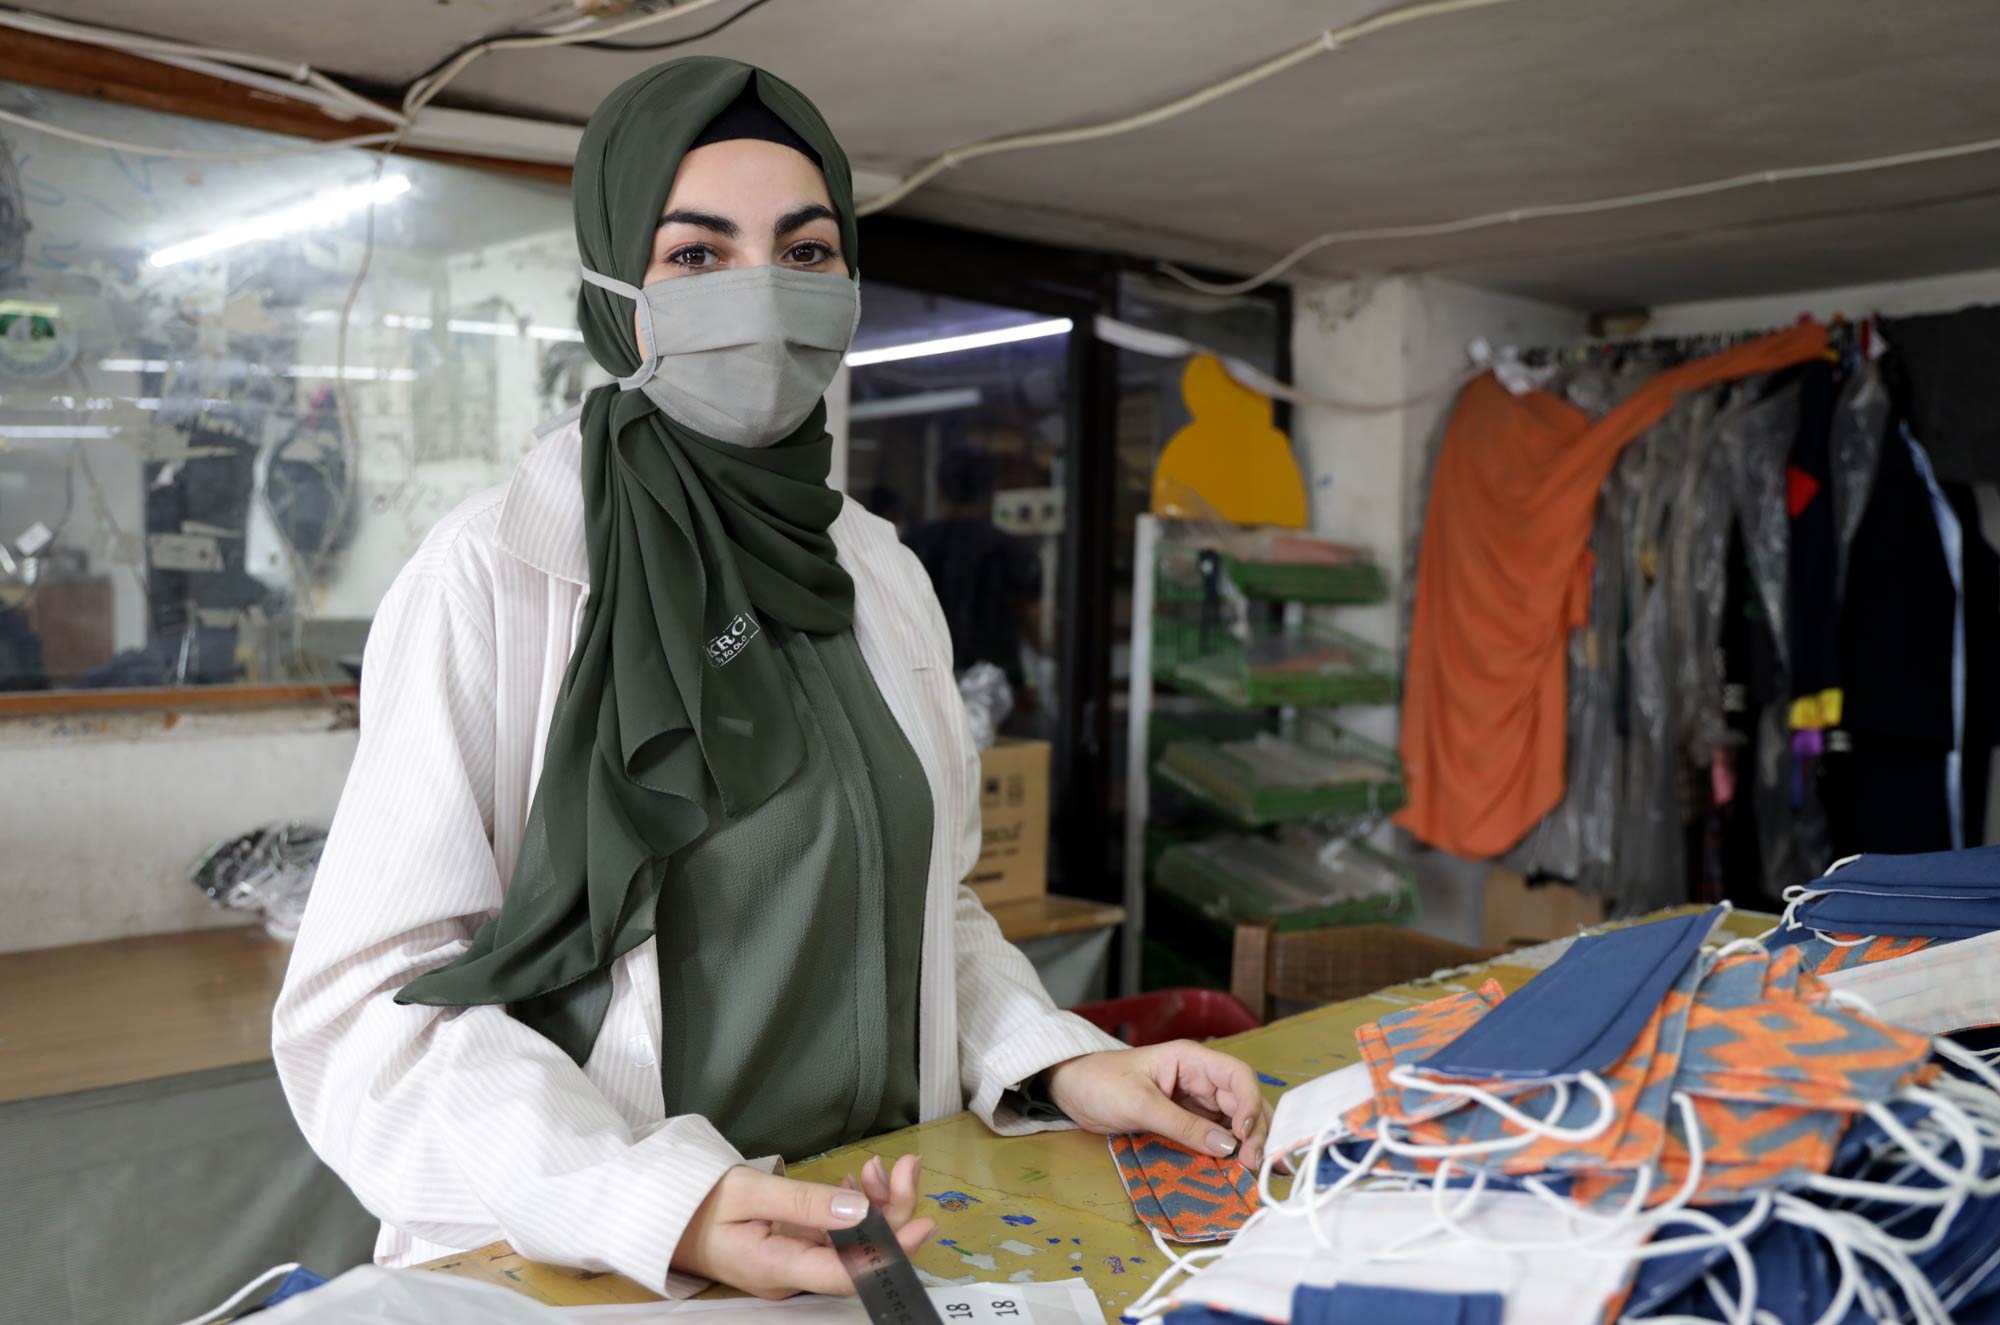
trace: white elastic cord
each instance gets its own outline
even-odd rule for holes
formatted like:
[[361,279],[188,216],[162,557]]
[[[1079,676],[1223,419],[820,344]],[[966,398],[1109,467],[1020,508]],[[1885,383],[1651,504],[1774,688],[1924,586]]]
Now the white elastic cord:
[[1838,1289],[1828,1307],[1811,1325],[1837,1325],[1845,1320],[1856,1298],[1862,1295],[1867,1286],[1853,1251],[1844,1237],[1835,1236],[1826,1227],[1824,1212],[1810,1204],[1787,1196],[1778,1201],[1777,1216],[1796,1226],[1806,1228],[1818,1234],[1831,1250],[1841,1271]]
[[1885,1105],[1871,1104],[1867,1110],[1888,1135],[1895,1139],[1918,1166],[1942,1183],[1962,1183],[1968,1193],[1984,1197],[2000,1194],[2000,1178],[1988,1179],[1981,1177],[1985,1150],[1972,1119],[1951,1099],[1925,1087],[1911,1086],[1900,1092],[1898,1098],[1924,1106],[1928,1111],[1928,1119],[1951,1134],[1958,1144],[1965,1161],[1958,1169],[1948,1169],[1936,1160],[1939,1152],[1923,1145]]
[[652,377],[658,366],[657,340],[651,314],[651,307],[640,288],[581,266],[578,270],[585,281],[616,295],[634,301],[645,354],[644,360],[633,374],[615,379],[622,392],[636,389]]
[[[1314,1192],[1303,1207],[1316,1245],[1330,1248],[1331,1241],[1321,1222],[1320,1215],[1334,1200],[1368,1176],[1379,1162],[1386,1147],[1384,1137],[1379,1135],[1359,1163],[1351,1165],[1345,1175],[1322,1192]],[[1336,1152],[1327,1152],[1334,1154],[1342,1163],[1347,1161]]]
[[1742,952],[1748,952],[1769,955],[1762,936],[1754,938],[1744,937],[1735,939],[1719,948],[1714,955],[1717,962]]
[[297,1262],[288,1262],[266,1270],[250,1281],[220,1305],[183,1323],[183,1325],[205,1325],[230,1318],[249,1297],[274,1279],[280,1279],[301,1268]]
[[1747,1296],[1741,1299],[1732,1298],[1723,1287],[1719,1278],[1712,1272],[1703,1275],[1701,1283],[1727,1319],[1747,1318],[1757,1325],[1786,1325],[1769,1312],[1755,1306],[1754,1300]]
[[[1565,1128],[1551,1121],[1560,1117],[1567,1104],[1566,1081],[1524,1084],[1553,1084],[1559,1092],[1559,1102],[1547,1119],[1537,1119],[1524,1114],[1498,1096],[1476,1086],[1427,1081],[1414,1075],[1410,1068],[1398,1066],[1390,1071],[1389,1080],[1403,1089],[1457,1096],[1481,1104],[1528,1133],[1523,1139],[1507,1138],[1514,1146],[1540,1139],[1581,1142],[1596,1139],[1616,1118],[1616,1099],[1596,1073],[1582,1072],[1574,1079],[1599,1102],[1598,1116],[1581,1128]],[[1464,1147],[1432,1147],[1404,1149],[1392,1146],[1396,1153],[1427,1156],[1432,1155],[1487,1153],[1494,1143],[1469,1143]]]
[[[1597,1230],[1555,1242],[1529,1243],[1483,1238],[1458,1225],[1434,1192],[1433,1213],[1438,1222],[1457,1237],[1497,1250],[1590,1250],[1595,1243],[1641,1224],[1657,1228],[1687,1207],[1697,1193],[1705,1167],[1705,1143],[1689,1095],[1675,1091],[1672,1102],[1682,1111],[1684,1128],[1688,1132],[1689,1172],[1674,1196],[1651,1211],[1643,1208],[1652,1188],[1651,1169],[1641,1169],[1636,1177],[1634,1190],[1617,1212],[1602,1215],[1566,1200],[1533,1179],[1523,1185],[1541,1200],[1562,1202],[1572,1220],[1583,1218],[1601,1224]],[[1679,1239],[1674,1245],[1678,1249],[1710,1244],[1702,1240]],[[1440,1185],[1448,1174],[1451,1164],[1448,1159],[1440,1168]],[[1475,1189],[1483,1190],[1483,1174],[1475,1182]]]
[[1267,1207],[1276,1207],[1288,1204],[1276,1196],[1271,1182],[1281,1162],[1292,1164],[1293,1185],[1289,1196],[1296,1198],[1302,1190],[1310,1190],[1314,1183],[1318,1166],[1317,1151],[1320,1143],[1317,1135],[1313,1140],[1299,1144],[1286,1151],[1268,1150],[1258,1172],[1258,1191],[1262,1204]]
[[[1817,1232],[1836,1249],[1843,1244],[1883,1268],[1903,1295],[1916,1325],[1950,1325],[1950,1318],[1924,1274],[1892,1240],[1884,1237],[1873,1222],[1851,1213],[1823,1209],[1789,1196],[1780,1197],[1781,1210],[1792,1213],[1789,1221]],[[1899,1315],[1885,1302],[1881,1301],[1864,1276],[1859,1276],[1858,1291],[1867,1303],[1866,1309],[1875,1319],[1892,1319]]]
[[[1521,1241],[1488,1237],[1472,1231],[1459,1222],[1486,1189],[1487,1175],[1482,1171],[1472,1170],[1472,1182],[1455,1209],[1448,1208],[1449,1177],[1454,1166],[1452,1160],[1444,1160],[1431,1186],[1434,1225],[1420,1232],[1423,1237],[1441,1231],[1475,1245],[1508,1252],[1523,1251],[1586,1250],[1596,1242],[1625,1231],[1629,1223],[1613,1222],[1615,1217],[1598,1216],[1547,1191],[1559,1204],[1553,1206],[1573,1225],[1587,1214],[1606,1221],[1596,1230],[1572,1233],[1561,1240]],[[1641,1185],[1623,1209],[1628,1220],[1636,1215],[1648,1189]]]
[[1380,1133],[1386,1148],[1393,1154],[1407,1158],[1430,1159],[1456,1158],[1507,1153],[1525,1148],[1548,1135],[1554,1121],[1567,1110],[1569,1095],[1567,1083],[1558,1082],[1553,1084],[1553,1098],[1546,1118],[1534,1119],[1511,1109],[1501,1115],[1505,1120],[1510,1113],[1527,1121],[1530,1130],[1515,1132],[1488,1140],[1445,1143],[1420,1143],[1407,1140],[1394,1129],[1409,1125],[1383,1122]]
[[[1767,1194],[1759,1198],[1751,1214],[1735,1225],[1725,1226],[1714,1216],[1701,1209],[1689,1208],[1676,1211],[1667,1222],[1686,1222],[1711,1231],[1698,1240],[1674,1239],[1669,1243],[1656,1242],[1632,1251],[1633,1259],[1647,1259],[1661,1255],[1676,1254],[1691,1240],[1703,1247],[1723,1246],[1737,1268],[1742,1301],[1725,1310],[1726,1325],[1756,1325],[1753,1314],[1757,1293],[1756,1272],[1743,1235],[1761,1225],[1771,1209],[1771,1197]],[[1643,1318],[1624,1317],[1620,1325],[1714,1325],[1707,1317],[1656,1316]],[[1660,1250],[1673,1245],[1674,1251]]]
[[1808,885],[1792,885],[1784,890],[1782,897],[1786,904],[1785,908],[1781,915],[1779,925],[1768,933],[1773,934],[1781,930],[1795,930],[1802,927],[1796,918],[1796,911],[1804,903],[1815,899],[1826,894],[1811,889]]
[[2000,1148],[2000,1092],[1993,1092],[1978,1083],[1947,1077],[1937,1081],[1930,1089],[1951,1099],[1983,1137],[1996,1148]]
[[[1581,1204],[1549,1187],[1541,1178],[1525,1177],[1520,1180],[1523,1188],[1552,1208],[1564,1210],[1574,1218],[1590,1223],[1596,1223],[1614,1231],[1623,1227],[1626,1222],[1645,1213],[1645,1203],[1652,1191],[1655,1179],[1653,1166],[1647,1165],[1635,1170],[1633,1193],[1617,1211],[1603,1213]],[[1661,1209],[1679,1208],[1671,1202]]]
[[[1146,1317],[1176,1280],[1193,1274],[1208,1262],[1226,1254],[1227,1245],[1176,1254],[1161,1233],[1149,1226],[1148,1230],[1155,1245],[1168,1263],[1167,1267],[1148,1289],[1128,1309],[1128,1314],[1137,1317]],[[1256,1226],[1270,1207],[1266,1207],[1252,1214],[1234,1236],[1240,1237]]]
[[[2000,1073],[1993,1064],[1980,1054],[1969,1050],[1946,1037],[1935,1037],[1932,1042],[1933,1051],[1970,1071],[1996,1093],[2000,1095]],[[2000,1050],[1994,1050],[1987,1053],[2000,1053]]]

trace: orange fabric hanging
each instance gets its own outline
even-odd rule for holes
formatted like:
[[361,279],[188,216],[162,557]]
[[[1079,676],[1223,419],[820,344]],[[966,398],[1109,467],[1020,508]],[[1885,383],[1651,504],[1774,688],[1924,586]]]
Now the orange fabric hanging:
[[1588,543],[1600,487],[1626,444],[1666,416],[1680,393],[1804,362],[1827,350],[1826,328],[1810,322],[1662,372],[1596,421],[1548,392],[1513,395],[1489,373],[1468,384],[1458,401],[1437,462],[1422,541],[1406,671],[1400,743],[1411,799],[1395,820],[1419,839],[1468,858],[1489,858],[1510,849],[1563,796],[1566,749],[1566,641],[1570,629],[1586,624],[1592,564]]

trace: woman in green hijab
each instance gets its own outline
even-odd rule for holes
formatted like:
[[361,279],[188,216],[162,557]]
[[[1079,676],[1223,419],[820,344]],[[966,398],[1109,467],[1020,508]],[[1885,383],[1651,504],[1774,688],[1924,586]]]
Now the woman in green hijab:
[[573,182],[586,347],[614,378],[537,443],[509,485],[446,516],[382,603],[367,647],[361,741],[274,1022],[275,1055],[294,1109],[313,1144],[385,1221],[376,1259],[399,1265],[505,1238],[533,1258],[617,1270],[667,1292],[700,1275],[764,1294],[850,1291],[824,1235],[880,1205],[913,1250],[935,1227],[917,1216],[917,1160],[865,1167],[856,1190],[785,1180],[751,1157],[800,1157],[967,1107],[1006,1134],[1060,1127],[1167,1133],[1208,1152],[1258,1162],[1268,1115],[1250,1068],[1196,1044],[1129,1050],[1054,1005],[962,881],[978,852],[977,759],[950,670],[950,641],[928,579],[888,526],[826,486],[831,452],[822,400],[858,320],[858,247],[848,162],[813,105],[783,80],[735,61],[696,57],[655,67],[611,92],[582,136]]

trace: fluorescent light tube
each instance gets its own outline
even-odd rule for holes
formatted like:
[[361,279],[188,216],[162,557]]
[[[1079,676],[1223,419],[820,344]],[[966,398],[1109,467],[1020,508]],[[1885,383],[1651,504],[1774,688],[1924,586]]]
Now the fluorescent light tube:
[[209,255],[250,242],[273,238],[329,225],[372,204],[390,201],[411,190],[409,177],[395,173],[360,185],[323,191],[308,201],[283,208],[181,243],[170,245],[151,254],[148,260],[151,267],[162,268]]
[[978,388],[966,387],[852,401],[848,408],[849,423],[946,412],[975,407],[981,403],[982,395]]
[[103,425],[0,425],[0,440],[27,439],[93,439],[110,438],[117,433],[116,427]]
[[988,331],[849,352],[844,361],[850,368],[965,351],[1066,334],[1072,329],[1071,319],[1059,318]]
[[283,370],[282,375],[290,378],[339,379],[353,381],[415,381],[418,374],[412,369],[384,369],[371,366],[348,365],[343,369],[333,365],[293,365]]

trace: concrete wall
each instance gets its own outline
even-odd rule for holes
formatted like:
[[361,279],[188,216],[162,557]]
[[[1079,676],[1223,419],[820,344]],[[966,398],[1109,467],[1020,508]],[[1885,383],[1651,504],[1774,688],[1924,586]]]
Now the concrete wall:
[[[1293,413],[1293,433],[1312,497],[1314,529],[1373,549],[1391,575],[1394,591],[1388,604],[1338,611],[1334,623],[1401,653],[1405,601],[1414,569],[1409,547],[1422,521],[1422,496],[1432,454],[1469,366],[1469,345],[1480,337],[1495,345],[1563,343],[1585,334],[1585,316],[1578,312],[1429,278],[1391,278],[1303,287],[1298,291],[1293,344],[1295,374],[1301,388],[1360,406],[1403,404],[1393,409],[1355,410],[1303,407]],[[1476,943],[1480,922],[1479,899],[1484,867],[1420,847],[1399,833],[1393,847],[1417,866],[1426,911],[1422,928],[1441,937]],[[1368,737],[1394,744],[1398,712],[1387,707],[1343,713],[1340,721]]]
[[356,731],[335,728],[330,707],[219,713],[86,715],[0,721],[0,952],[245,922],[241,913],[215,911],[188,880],[188,871],[211,844],[263,824],[284,819],[328,823],[355,750]]

